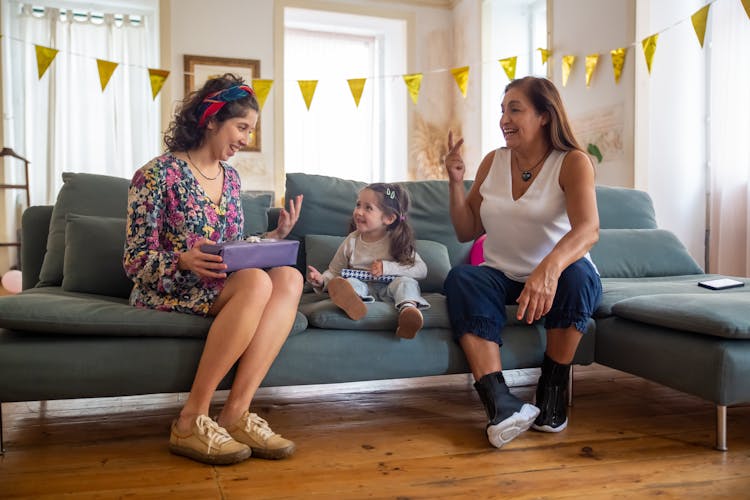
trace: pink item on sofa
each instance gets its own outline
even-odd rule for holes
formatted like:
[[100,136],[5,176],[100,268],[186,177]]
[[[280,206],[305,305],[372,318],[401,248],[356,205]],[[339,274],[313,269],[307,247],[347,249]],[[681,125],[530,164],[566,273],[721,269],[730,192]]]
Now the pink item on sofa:
[[479,238],[476,239],[470,251],[470,264],[474,265],[478,265],[484,262],[483,249],[483,243],[486,238],[486,234],[482,234]]

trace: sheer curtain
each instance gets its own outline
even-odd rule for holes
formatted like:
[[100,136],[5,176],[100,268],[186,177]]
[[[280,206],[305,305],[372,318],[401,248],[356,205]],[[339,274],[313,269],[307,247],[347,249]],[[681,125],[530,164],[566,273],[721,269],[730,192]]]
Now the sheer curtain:
[[[52,204],[62,184],[61,173],[67,171],[94,173],[127,177],[160,150],[160,130],[158,101],[152,99],[147,67],[157,67],[158,49],[152,45],[148,16],[131,17],[126,13],[115,16],[112,12],[95,15],[51,8],[36,8],[11,2],[9,47],[8,52],[10,75],[5,80],[5,91],[10,97],[10,120],[6,122],[4,142],[31,161],[31,204]],[[38,79],[35,44],[53,48],[59,52],[43,77]],[[102,92],[96,58],[119,63],[106,88]]]
[[710,163],[710,208],[709,272],[750,277],[750,63],[750,22],[739,0],[714,1],[711,8],[710,89],[709,107],[710,119],[709,159]]

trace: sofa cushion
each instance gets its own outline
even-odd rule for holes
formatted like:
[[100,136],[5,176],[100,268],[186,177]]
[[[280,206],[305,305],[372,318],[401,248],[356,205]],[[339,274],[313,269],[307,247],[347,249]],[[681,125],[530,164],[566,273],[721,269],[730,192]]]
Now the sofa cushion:
[[59,193],[52,213],[47,242],[47,248],[40,272],[39,281],[39,286],[56,286],[61,284],[63,277],[66,219],[68,213],[109,217],[125,217],[127,210],[127,196],[130,183],[129,179],[103,175],[66,172],[62,174],[63,185]]
[[[212,322],[211,318],[176,312],[167,312],[133,307],[124,299],[107,296],[68,292],[58,287],[37,287],[12,296],[3,297],[0,301],[0,327],[20,331],[49,334],[144,337],[205,337]],[[304,315],[297,312],[290,336],[304,331],[308,324]]]
[[[366,186],[366,183],[333,177],[289,172],[286,176],[286,200],[300,194],[304,194],[304,204],[298,221],[292,230],[291,237],[303,241],[306,234],[324,234],[338,236],[346,236],[349,231],[349,224],[359,191]],[[407,217],[419,239],[436,241],[446,246],[452,266],[467,261],[472,242],[459,243],[457,239],[450,218],[448,204],[448,181],[426,180],[422,181],[399,182],[409,192],[412,206]],[[304,267],[304,257],[301,251],[299,266]],[[471,187],[471,181],[465,181],[466,190]]]
[[[428,273],[425,279],[419,281],[422,292],[427,293],[431,292],[442,293],[444,280],[451,268],[447,248],[439,242],[425,240],[416,240],[416,249],[426,264]],[[314,267],[322,273],[328,266],[336,251],[345,238],[341,236],[319,235],[305,235],[305,246],[307,250],[306,259],[306,264]]]
[[134,283],[126,276],[123,266],[123,259],[126,224],[124,218],[117,218],[90,216],[68,213],[65,233],[65,248],[62,287],[66,291],[115,296],[128,299]]
[[243,236],[255,235],[260,234],[266,231],[268,227],[268,213],[273,201],[273,195],[270,193],[255,193],[244,191],[240,193],[244,222],[243,229]]
[[652,200],[646,192],[629,188],[602,186],[596,186],[596,194],[600,225],[601,229],[655,229],[657,225]]
[[599,240],[589,252],[602,278],[633,278],[700,274],[704,272],[690,255],[685,247],[672,232],[660,229],[600,229]]
[[645,295],[623,300],[614,305],[612,309],[614,315],[622,318],[671,329],[698,333],[717,337],[750,339],[750,294],[727,291],[711,293],[692,293]]

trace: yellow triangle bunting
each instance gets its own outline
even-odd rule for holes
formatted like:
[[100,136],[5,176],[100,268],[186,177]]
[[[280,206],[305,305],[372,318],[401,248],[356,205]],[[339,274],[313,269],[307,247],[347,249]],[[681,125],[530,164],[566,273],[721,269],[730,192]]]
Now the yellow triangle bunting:
[[273,80],[267,79],[252,79],[252,87],[256,94],[260,109],[262,111],[265,102],[268,95],[273,84]]
[[356,107],[358,108],[363,91],[366,82],[366,78],[358,78],[356,79],[348,79],[347,81],[349,85],[350,90],[355,102]]
[[148,68],[149,79],[152,91],[152,100],[156,97],[162,88],[170,72],[166,70]]
[[564,55],[562,58],[562,83],[564,88],[567,84],[572,68],[576,58],[576,56],[572,55]]
[[538,50],[540,52],[542,64],[546,64],[549,58],[551,53],[550,50],[542,48],[537,48],[537,52]]
[[750,0],[741,0],[741,2],[748,17],[749,20],[750,18]]
[[109,82],[112,75],[118,65],[118,63],[113,62],[100,59],[96,59],[102,91],[104,91]]
[[585,61],[585,70],[586,74],[585,75],[586,87],[589,89],[592,77],[598,63],[599,54],[591,54],[586,56]]
[[59,50],[50,48],[39,45],[35,45],[36,52],[38,75],[38,77],[40,80],[45,73],[49,66],[56,56]]
[[308,111],[309,111],[310,107],[318,82],[318,80],[298,80],[298,84],[299,86]]
[[642,39],[642,45],[645,58],[649,74],[651,73],[652,64],[654,55],[656,50],[656,45],[658,37],[658,33],[646,38]]
[[410,96],[412,100],[415,105],[417,104],[423,75],[422,73],[416,73],[414,74],[409,74],[403,75],[403,79],[407,87]]
[[702,8],[697,11],[691,16],[691,20],[699,42],[703,48],[706,29],[708,15],[711,4],[707,4]]
[[619,84],[627,52],[627,47],[622,47],[610,51],[612,62],[615,83]]
[[454,68],[450,70],[450,71],[453,76],[456,83],[464,98],[466,98],[468,82],[469,72],[469,66],[462,66],[464,67]]
[[513,56],[508,58],[500,59],[498,61],[505,72],[506,75],[510,81],[515,79],[516,66],[517,60],[517,56]]

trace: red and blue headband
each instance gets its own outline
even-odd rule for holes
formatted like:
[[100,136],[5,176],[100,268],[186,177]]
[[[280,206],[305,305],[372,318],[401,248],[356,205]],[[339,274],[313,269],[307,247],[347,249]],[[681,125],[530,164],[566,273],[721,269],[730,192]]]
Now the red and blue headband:
[[235,85],[207,95],[203,100],[198,109],[200,116],[198,127],[203,127],[209,118],[213,116],[221,110],[226,103],[240,99],[250,95],[255,96],[254,90],[247,85]]

